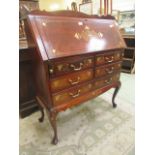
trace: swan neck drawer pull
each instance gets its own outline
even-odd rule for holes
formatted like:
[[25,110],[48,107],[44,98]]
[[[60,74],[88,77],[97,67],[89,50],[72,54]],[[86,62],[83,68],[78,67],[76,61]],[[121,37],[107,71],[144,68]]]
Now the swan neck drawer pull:
[[78,97],[80,94],[81,90],[77,90],[79,91],[75,94],[71,93],[68,94],[74,98]]
[[112,57],[105,57],[105,60],[108,62],[113,62],[114,60],[114,56],[110,56]]
[[71,69],[72,67],[74,71],[77,71],[82,69],[83,63],[81,62],[79,66],[80,67],[77,67],[73,64],[70,65]]
[[80,77],[78,75],[77,81],[74,81],[71,79],[68,80],[72,86],[73,85],[78,84],[80,81]]
[[106,72],[109,74],[113,73],[114,69],[114,67],[109,68],[111,69],[106,68]]

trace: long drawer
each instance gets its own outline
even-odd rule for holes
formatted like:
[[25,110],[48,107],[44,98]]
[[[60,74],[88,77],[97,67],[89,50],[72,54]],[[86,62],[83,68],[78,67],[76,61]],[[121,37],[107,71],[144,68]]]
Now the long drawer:
[[73,73],[68,74],[63,76],[61,76],[57,78],[51,79],[51,87],[53,92],[60,91],[60,90],[68,88],[75,85],[79,84],[83,82],[85,82],[92,79],[93,77],[93,69],[90,69],[86,70]]
[[102,54],[96,55],[95,62],[95,63],[97,66],[99,65],[108,64],[106,63],[111,63],[122,60],[123,54],[123,52],[121,51],[116,51],[114,52],[110,52]]
[[64,90],[59,93],[56,93],[52,95],[54,105],[57,106],[64,103],[65,102],[70,101],[89,92],[90,91],[91,91],[98,88],[112,84],[114,82],[118,81],[120,76],[120,73],[116,73],[116,74],[102,78],[103,79],[96,79],[91,81],[86,84],[78,85],[69,89]]
[[98,67],[96,67],[95,72],[95,77],[99,77],[107,75],[110,75],[117,71],[121,69],[122,62],[116,62],[118,63],[114,63],[102,66]]

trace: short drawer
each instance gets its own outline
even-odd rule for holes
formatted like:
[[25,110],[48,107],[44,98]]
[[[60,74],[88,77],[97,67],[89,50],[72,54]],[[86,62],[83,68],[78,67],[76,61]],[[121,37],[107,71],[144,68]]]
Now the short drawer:
[[113,52],[109,52],[104,54],[96,55],[95,62],[96,65],[100,65],[110,63],[117,61],[118,61],[122,60],[123,54],[123,52],[121,51],[115,52],[117,51]]
[[70,87],[81,83],[92,79],[93,77],[93,69],[89,69],[87,70],[81,71],[73,73],[68,74],[63,76],[61,76],[57,78],[51,79],[51,87],[53,92],[67,88],[69,88]]
[[72,88],[69,89],[59,93],[58,93],[54,95],[53,93],[52,99],[53,97],[53,102],[55,106],[60,104],[64,104],[63,103],[74,99],[79,97],[79,96],[83,95],[88,92],[92,90],[93,86],[93,84],[91,83],[87,83],[89,84],[86,84]]
[[99,77],[112,74],[117,71],[121,69],[122,62],[117,62],[119,63],[114,63],[106,65],[99,67],[98,66],[95,70],[95,77]]
[[94,88],[100,88],[100,87],[108,85],[113,83],[114,82],[119,81],[120,75],[120,73],[117,73],[113,75],[102,79],[96,80],[94,83]]
[[58,61],[53,64],[53,67],[51,64],[50,69],[51,76],[52,75],[61,75],[65,73],[74,72],[89,68],[92,68],[94,65],[94,60],[93,56],[85,57],[87,56],[75,56],[77,57],[64,58],[64,60],[62,61]]

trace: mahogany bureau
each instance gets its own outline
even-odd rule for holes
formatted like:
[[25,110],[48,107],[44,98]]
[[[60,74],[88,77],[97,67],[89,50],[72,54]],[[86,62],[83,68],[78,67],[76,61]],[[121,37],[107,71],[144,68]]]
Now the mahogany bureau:
[[39,121],[42,122],[44,118],[44,113],[43,108],[45,108],[54,131],[54,137],[52,141],[53,144],[57,144],[58,140],[56,122],[56,117],[59,112],[73,106],[84,102],[100,95],[111,88],[115,88],[115,90],[112,99],[113,108],[117,106],[114,100],[121,84],[119,80],[123,54],[125,44],[119,32],[116,20],[95,18],[89,16],[81,13],[73,13],[73,16],[64,13],[64,17],[60,12],[55,13],[41,12],[36,11],[29,14],[28,17],[28,28],[27,33],[32,37],[29,43],[36,47],[36,51],[34,57],[34,71],[37,95],[36,97],[39,104],[42,115]]

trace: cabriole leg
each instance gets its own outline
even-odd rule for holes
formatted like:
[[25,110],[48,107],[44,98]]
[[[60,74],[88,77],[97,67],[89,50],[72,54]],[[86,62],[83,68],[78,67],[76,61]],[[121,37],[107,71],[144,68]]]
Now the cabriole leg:
[[43,122],[44,120],[44,109],[41,107],[39,107],[41,112],[41,116],[38,120],[40,121],[38,122]]
[[58,142],[57,129],[56,122],[57,112],[53,111],[50,113],[50,119],[49,117],[52,128],[53,126],[54,136],[52,142],[55,146]]
[[112,99],[112,103],[114,109],[115,107],[116,109],[117,105],[115,102],[115,98],[121,86],[121,82],[119,81],[117,86],[116,86]]

